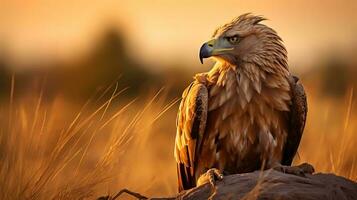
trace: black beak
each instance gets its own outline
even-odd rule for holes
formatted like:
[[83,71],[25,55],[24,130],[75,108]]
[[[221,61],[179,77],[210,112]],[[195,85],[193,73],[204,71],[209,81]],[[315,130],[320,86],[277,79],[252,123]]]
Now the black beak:
[[203,64],[203,59],[206,58],[210,57],[212,54],[213,49],[213,45],[212,44],[204,43],[201,47],[200,49],[199,56],[201,64]]

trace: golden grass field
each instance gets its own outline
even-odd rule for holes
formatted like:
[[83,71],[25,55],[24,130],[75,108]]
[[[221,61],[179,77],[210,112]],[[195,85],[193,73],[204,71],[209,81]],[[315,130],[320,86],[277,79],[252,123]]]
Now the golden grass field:
[[[169,195],[176,193],[176,167],[173,155],[173,150],[175,131],[175,120],[179,97],[175,98],[167,96],[165,90],[160,90],[152,94],[147,94],[133,99],[121,98],[126,91],[117,85],[113,85],[106,90],[94,95],[82,107],[72,104],[64,98],[60,96],[48,101],[44,101],[43,91],[34,91],[30,94],[20,98],[16,98],[12,89],[7,101],[1,104],[0,133],[0,199],[6,200],[15,199],[92,199],[101,195],[112,194],[125,187],[149,196]],[[308,162],[314,165],[317,172],[335,173],[353,180],[357,180],[357,142],[356,127],[357,115],[355,111],[354,90],[350,89],[342,99],[324,98],[318,95],[314,88],[307,88],[309,109],[307,126],[294,163]],[[12,85],[16,84],[13,78]]]

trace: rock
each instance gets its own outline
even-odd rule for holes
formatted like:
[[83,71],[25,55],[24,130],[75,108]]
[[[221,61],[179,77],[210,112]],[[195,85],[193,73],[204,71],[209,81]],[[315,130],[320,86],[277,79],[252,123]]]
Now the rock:
[[[180,193],[172,197],[148,198],[154,200],[172,200],[176,199],[185,200],[201,200],[212,199],[216,200],[237,199],[248,200],[252,199],[263,200],[275,199],[294,200],[318,200],[322,199],[335,200],[357,200],[357,183],[342,177],[331,174],[316,173],[312,175],[308,174],[304,177],[282,173],[274,170],[268,170],[264,171],[256,171],[251,173],[239,174],[225,176],[223,180],[217,182],[214,188],[209,183]],[[141,196],[141,199],[145,199],[146,197]]]

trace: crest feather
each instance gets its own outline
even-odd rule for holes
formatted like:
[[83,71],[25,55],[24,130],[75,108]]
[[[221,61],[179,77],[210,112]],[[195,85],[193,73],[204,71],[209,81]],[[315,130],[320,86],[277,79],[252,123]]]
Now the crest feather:
[[222,33],[230,29],[235,26],[239,25],[240,26],[250,25],[253,26],[258,24],[262,21],[267,20],[266,18],[260,15],[257,15],[257,16],[250,13],[246,13],[241,15],[240,16],[235,18],[230,22],[216,29],[213,34],[213,36],[214,38],[217,34]]

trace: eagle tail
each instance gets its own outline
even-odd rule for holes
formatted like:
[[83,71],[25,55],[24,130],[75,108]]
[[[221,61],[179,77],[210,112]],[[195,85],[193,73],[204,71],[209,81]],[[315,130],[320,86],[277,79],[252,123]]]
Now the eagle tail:
[[177,163],[177,167],[178,183],[178,188],[179,192],[183,191],[184,190],[190,189],[196,186],[195,179],[195,177],[191,174],[193,174],[191,168],[186,166],[182,163]]

